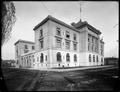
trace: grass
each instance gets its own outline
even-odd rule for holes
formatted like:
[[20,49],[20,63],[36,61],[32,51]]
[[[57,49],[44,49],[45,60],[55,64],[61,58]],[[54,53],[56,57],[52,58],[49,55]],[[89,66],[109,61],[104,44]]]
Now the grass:
[[117,79],[112,77],[113,76],[118,76],[118,69],[113,69],[97,71],[89,70],[80,71],[80,70],[75,71],[63,72],[42,71],[36,70],[30,70],[20,69],[8,68],[4,68],[2,69],[5,81],[8,88],[8,90],[12,91],[13,90],[17,90],[28,91],[26,90],[35,91],[79,91],[96,90],[113,90],[117,81]]

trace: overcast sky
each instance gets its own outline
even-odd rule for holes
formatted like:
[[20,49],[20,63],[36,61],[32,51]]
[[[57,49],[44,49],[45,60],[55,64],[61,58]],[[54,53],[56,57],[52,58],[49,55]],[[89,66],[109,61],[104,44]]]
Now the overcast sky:
[[[73,22],[78,22],[80,19],[80,9],[79,2],[70,2],[72,1],[66,2],[68,1],[60,2],[51,2],[53,1],[47,2],[36,2],[38,1],[30,2],[23,2],[19,1],[21,2],[14,2],[16,10],[16,14],[17,20],[13,28],[11,38],[7,43],[3,45],[2,50],[2,59],[15,59],[15,48],[14,43],[20,39],[31,41],[34,41],[34,33],[33,28],[45,18],[49,15],[51,15],[56,18],[70,25]],[[105,52],[105,57],[113,56],[118,57],[118,43],[117,41],[119,36],[118,31],[118,8],[118,2],[109,2],[107,1],[103,2],[99,1],[95,2],[91,1],[92,2],[84,1],[86,2],[82,2],[82,14],[81,12],[82,17],[82,21],[86,21],[97,29],[101,31],[102,33],[101,38],[103,35],[103,39],[105,43],[105,49],[104,54]]]

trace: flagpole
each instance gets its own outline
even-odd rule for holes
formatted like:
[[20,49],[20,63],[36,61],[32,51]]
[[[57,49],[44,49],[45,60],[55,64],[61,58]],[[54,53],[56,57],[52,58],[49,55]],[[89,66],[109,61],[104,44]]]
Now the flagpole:
[[81,20],[81,11],[82,13],[81,6],[81,1],[80,4],[80,22]]

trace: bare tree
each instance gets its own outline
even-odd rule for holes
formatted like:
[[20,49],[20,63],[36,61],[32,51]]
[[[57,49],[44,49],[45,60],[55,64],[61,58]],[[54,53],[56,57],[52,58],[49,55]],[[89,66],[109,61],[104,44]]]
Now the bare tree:
[[2,26],[2,44],[1,42],[2,45],[8,41],[10,39],[11,35],[12,28],[15,23],[16,19],[15,12],[15,7],[13,2],[9,1],[6,1],[2,2],[2,20],[1,18]]

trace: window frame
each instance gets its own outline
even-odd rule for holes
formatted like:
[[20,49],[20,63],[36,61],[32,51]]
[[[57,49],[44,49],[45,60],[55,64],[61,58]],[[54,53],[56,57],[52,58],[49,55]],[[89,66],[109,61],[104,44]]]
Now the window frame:
[[78,55],[74,54],[74,62],[77,62],[77,56]]
[[56,34],[57,36],[61,36],[61,31],[60,27],[56,27]]
[[32,50],[36,49],[34,47],[34,46],[32,46]]
[[74,33],[73,36],[73,40],[76,41],[77,39],[77,34]]
[[89,54],[89,62],[93,61],[91,59],[91,54]]
[[57,62],[61,62],[62,61],[62,57],[60,52],[57,52],[56,56]]
[[46,62],[47,60],[47,54],[46,56]]
[[56,46],[57,48],[61,48],[62,46],[62,39],[57,37],[56,40]]
[[44,45],[43,47],[44,43],[43,39],[41,39],[40,41],[39,39],[40,45],[40,49],[43,49]]
[[43,63],[44,61],[44,55],[45,54],[41,53],[40,58],[40,63]]
[[73,43],[73,50],[76,51],[77,49],[77,43]]
[[93,55],[93,62],[95,62],[95,55]]
[[[70,39],[70,32],[68,31],[66,31],[66,38],[69,39]],[[68,37],[67,38],[67,36],[68,36]]]
[[70,62],[70,54],[68,52],[66,55],[66,62]]
[[28,49],[28,45],[25,44],[24,47],[25,50]]
[[[65,49],[70,50],[70,41],[67,41],[66,39],[65,44]],[[69,44],[68,45],[68,43],[69,43]]]
[[43,37],[43,29],[40,29],[40,38]]

